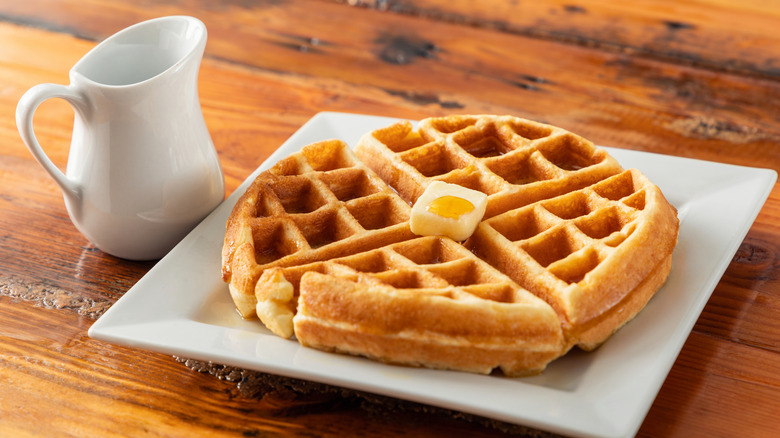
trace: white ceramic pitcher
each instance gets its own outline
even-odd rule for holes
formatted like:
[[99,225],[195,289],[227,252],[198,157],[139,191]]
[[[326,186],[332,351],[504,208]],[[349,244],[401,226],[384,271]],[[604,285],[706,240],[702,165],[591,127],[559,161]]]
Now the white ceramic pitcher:
[[[71,85],[41,84],[30,89],[19,102],[16,115],[17,126],[26,145],[38,161],[62,189],[67,210],[76,228],[98,248],[117,257],[136,260],[150,260],[162,257],[224,198],[224,179],[217,155],[202,114],[197,89],[198,73],[207,38],[206,28],[202,22],[192,17],[172,16],[145,21],[123,30],[103,41],[74,65],[69,74]],[[48,98],[62,98],[74,107],[74,124],[67,166],[64,175],[52,162],[42,149],[33,132],[33,115],[39,105]]]

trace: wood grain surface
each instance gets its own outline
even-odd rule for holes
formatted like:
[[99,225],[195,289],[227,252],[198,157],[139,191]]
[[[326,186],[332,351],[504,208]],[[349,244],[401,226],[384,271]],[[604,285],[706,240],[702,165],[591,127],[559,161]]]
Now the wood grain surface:
[[[224,170],[228,195],[290,135],[318,111],[339,111],[415,118],[452,113],[507,113],[556,124],[603,145],[780,170],[780,4],[756,0],[737,2],[710,0],[618,2],[603,1],[475,2],[461,0],[219,1],[26,0],[0,2],[0,436],[468,436],[533,435],[541,432],[419,405],[295,381],[98,342],[87,337],[87,328],[155,264],[119,260],[94,249],[71,224],[59,190],[22,144],[13,121],[16,104],[24,91],[41,82],[68,84],[68,69],[99,41],[136,22],[163,15],[184,14],[199,17],[208,27],[209,39],[199,78],[201,104]],[[706,306],[641,427],[638,436],[774,436],[780,425],[780,192],[776,186]],[[36,113],[35,132],[50,157],[63,169],[67,159],[73,115],[67,103],[47,100]]]

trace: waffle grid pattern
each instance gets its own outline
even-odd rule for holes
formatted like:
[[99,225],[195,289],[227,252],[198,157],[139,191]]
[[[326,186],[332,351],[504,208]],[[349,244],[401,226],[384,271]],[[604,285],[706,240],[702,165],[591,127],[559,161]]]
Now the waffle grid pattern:
[[[630,235],[634,228],[632,223],[644,207],[644,192],[642,187],[636,187],[631,172],[627,171],[584,189],[544,201],[497,216],[486,221],[484,225],[496,230],[507,242],[505,246],[526,253],[525,261],[532,259],[540,267],[546,269],[557,278],[568,284],[577,283],[611,254]],[[472,248],[479,254],[479,248]]]
[[[311,144],[260,175],[236,205],[227,226],[223,257],[223,276],[239,311],[247,318],[256,314],[272,332],[284,337],[296,336],[303,345],[367,356],[384,361],[488,373],[496,367],[513,376],[538,372],[574,345],[592,350],[640,311],[668,276],[678,228],[676,213],[656,187],[636,170],[623,170],[614,159],[588,141],[556,127],[507,116],[454,116],[421,120],[417,131],[406,121],[364,135],[354,153],[343,143],[335,140]],[[410,206],[432,181],[441,180],[488,194],[487,214],[470,238],[460,243],[444,237],[417,237],[409,229]]]
[[[254,315],[254,287],[247,291],[247,286],[256,283],[263,271],[274,266],[289,266],[342,256],[357,251],[363,251],[414,237],[408,226],[410,206],[369,169],[360,163],[346,144],[339,141],[326,141],[307,146],[301,153],[290,156],[259,176],[237,203],[229,223],[223,255],[223,278],[231,283],[233,295],[249,301],[240,311],[245,318]],[[247,269],[234,270],[235,264]]]
[[483,192],[489,196],[486,218],[543,199],[581,188],[621,171],[619,164],[601,149],[584,139],[559,128],[513,117],[487,116],[462,116],[458,117],[432,118],[421,121],[416,132],[409,122],[378,130],[365,136],[356,150],[357,155],[412,204],[432,180],[439,180]]
[[449,239],[438,237],[422,237],[345,257],[303,265],[280,268],[285,278],[297,290],[302,276],[307,272],[316,272],[333,275],[380,286],[388,286],[398,289],[412,289],[415,293],[434,295],[451,299],[476,298],[503,303],[511,303],[529,299],[533,300],[533,296],[517,292],[523,289],[509,278],[476,256],[463,246]]
[[[381,361],[459,369],[484,373],[500,367],[505,374],[517,376],[537,373],[564,349],[564,338],[558,317],[551,307],[460,244],[447,237],[422,237],[351,256],[302,266],[270,269],[259,281],[267,291],[283,287],[277,279],[282,277],[300,291],[297,313],[293,318],[297,339],[304,345],[368,356]],[[466,361],[446,357],[461,349],[480,356]],[[366,336],[376,338],[366,343]],[[517,318],[520,313],[529,318]]]

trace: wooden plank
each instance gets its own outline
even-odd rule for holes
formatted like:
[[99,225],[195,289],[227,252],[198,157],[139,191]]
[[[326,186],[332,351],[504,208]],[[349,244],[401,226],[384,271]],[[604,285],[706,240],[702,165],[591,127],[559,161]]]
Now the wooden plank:
[[333,0],[342,3],[422,17],[436,21],[445,21],[495,29],[495,30],[595,47],[605,50],[628,52],[638,55],[720,71],[730,71],[742,74],[780,78],[780,34],[777,27],[780,13],[765,0],[749,0],[737,2],[722,0],[660,0],[637,2],[618,2],[606,0],[550,0],[527,2],[475,2],[468,0]]
[[707,436],[773,436],[777,430],[777,408],[780,404],[780,394],[777,376],[780,371],[776,353],[731,343],[720,342],[716,339],[700,333],[692,333],[650,410],[637,437],[671,437],[701,434]]

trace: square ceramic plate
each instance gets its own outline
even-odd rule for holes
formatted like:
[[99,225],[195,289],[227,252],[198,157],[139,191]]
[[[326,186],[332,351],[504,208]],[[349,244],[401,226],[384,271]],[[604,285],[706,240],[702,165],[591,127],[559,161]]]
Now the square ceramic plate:
[[637,167],[661,188],[670,202],[678,208],[681,227],[670,278],[645,309],[599,349],[589,354],[575,350],[550,364],[543,375],[517,379],[386,365],[365,359],[312,350],[271,334],[257,321],[243,321],[234,308],[226,285],[220,280],[221,252],[225,223],[236,200],[260,172],[309,143],[334,137],[354,146],[362,134],[390,124],[396,119],[341,113],[319,113],[294,134],[233,193],[101,317],[88,331],[91,338],[191,358],[352,388],[452,409],[567,435],[617,437],[635,434],[704,306],[754,220],[777,178],[773,170],[750,168],[609,148],[609,152],[626,168]]

